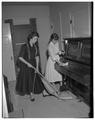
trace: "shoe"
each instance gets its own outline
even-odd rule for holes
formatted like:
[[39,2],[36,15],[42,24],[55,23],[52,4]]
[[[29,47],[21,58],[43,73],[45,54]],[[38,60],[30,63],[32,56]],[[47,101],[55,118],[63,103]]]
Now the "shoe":
[[51,94],[45,95],[43,93],[43,97],[52,96]]
[[30,96],[30,101],[33,101],[31,102],[35,101],[35,98],[33,96]]
[[49,95],[43,92],[42,95],[43,97],[47,97],[45,96]]
[[46,97],[50,95],[44,95],[43,93],[43,97]]
[[33,101],[31,102],[35,101],[35,98],[31,98],[30,101]]

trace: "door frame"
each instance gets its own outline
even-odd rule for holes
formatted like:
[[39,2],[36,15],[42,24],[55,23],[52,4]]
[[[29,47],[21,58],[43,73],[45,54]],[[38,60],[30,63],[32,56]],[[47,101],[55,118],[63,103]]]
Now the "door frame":
[[[10,24],[10,28],[12,40],[13,51],[13,55],[14,53],[14,41],[13,43],[14,39],[14,31],[13,33],[14,29],[13,19],[5,19],[4,21],[5,23],[9,23]],[[35,25],[35,28],[34,26],[33,31],[37,31],[37,19],[35,18],[30,18],[29,20],[29,24],[22,24],[23,25],[31,25],[29,26]],[[42,71],[41,58],[39,55],[40,59],[39,63],[40,61],[39,65],[40,63],[40,71]],[[16,65],[15,67],[15,72],[16,70]],[[13,56],[14,58],[14,54]],[[15,64],[15,61],[14,62]],[[21,25],[21,24],[20,24],[20,25]]]

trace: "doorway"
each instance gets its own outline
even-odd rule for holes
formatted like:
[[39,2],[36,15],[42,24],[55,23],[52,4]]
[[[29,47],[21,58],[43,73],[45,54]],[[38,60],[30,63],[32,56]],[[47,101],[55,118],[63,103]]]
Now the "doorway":
[[13,26],[12,30],[13,28],[13,47],[14,57],[15,63],[16,63],[20,50],[21,46],[27,42],[27,36],[33,31],[37,31],[36,26],[36,19],[34,19],[32,20],[31,18],[30,23],[30,24],[15,25],[11,25]]
[[36,20],[37,19],[33,18],[31,19],[30,20],[30,24],[26,24],[16,25],[13,24],[13,20],[9,20],[12,22],[10,22],[12,37],[12,42],[13,50],[14,58],[15,68],[16,74],[17,76],[17,71],[16,64],[19,54],[21,47],[21,46],[27,42],[27,38],[28,34],[29,34],[33,31],[37,31],[36,24]]

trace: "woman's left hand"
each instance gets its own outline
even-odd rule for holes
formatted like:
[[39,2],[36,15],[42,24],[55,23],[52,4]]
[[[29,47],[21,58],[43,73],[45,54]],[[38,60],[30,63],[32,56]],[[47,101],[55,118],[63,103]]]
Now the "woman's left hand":
[[[37,72],[38,71],[39,71],[38,67],[36,67]],[[36,71],[34,72],[37,73]]]
[[61,63],[58,64],[61,66],[68,66],[68,62],[64,63],[59,62]]
[[60,51],[59,50],[58,55],[64,55],[65,53],[65,51]]
[[60,56],[62,54],[60,50],[58,53]]

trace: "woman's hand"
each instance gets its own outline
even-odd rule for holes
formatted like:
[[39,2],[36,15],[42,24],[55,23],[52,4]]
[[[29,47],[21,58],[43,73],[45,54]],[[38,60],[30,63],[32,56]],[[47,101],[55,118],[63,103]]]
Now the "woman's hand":
[[[39,72],[39,69],[37,65],[35,72],[36,73],[37,73],[38,70]],[[36,71],[36,70],[37,70],[37,71]]]
[[65,51],[61,51],[61,54],[64,55],[65,53]]
[[61,51],[60,52],[59,50],[58,55],[61,55]]
[[61,63],[58,64],[61,66],[68,66],[68,62],[64,63],[59,62]]
[[54,61],[56,62],[60,65],[58,66],[68,66],[68,62],[64,63],[63,63],[58,60]]
[[58,55],[61,56],[59,55],[64,55],[65,53],[65,51],[60,51],[56,54]]

